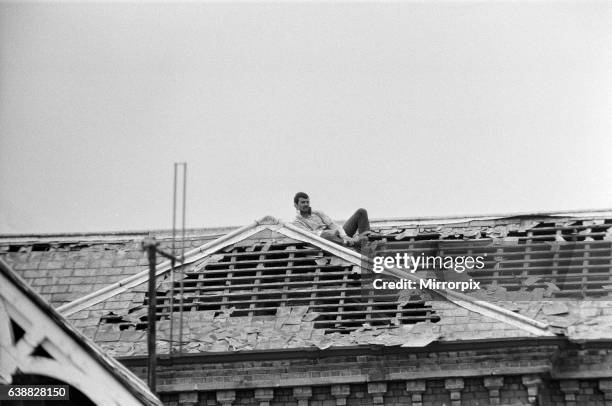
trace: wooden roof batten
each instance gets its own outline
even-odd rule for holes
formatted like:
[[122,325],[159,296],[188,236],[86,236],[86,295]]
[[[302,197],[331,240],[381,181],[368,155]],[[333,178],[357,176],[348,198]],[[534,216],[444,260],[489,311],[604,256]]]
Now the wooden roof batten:
[[[271,216],[266,216],[261,219],[190,251],[185,254],[184,265],[191,264],[231,245],[246,239],[264,230],[269,230],[283,235],[289,238],[311,244],[361,268],[372,268],[371,259],[355,251],[322,238],[314,234],[288,223],[284,223]],[[536,336],[547,337],[555,335],[547,329],[549,325],[510,311],[494,304],[472,298],[447,289],[426,289],[439,294],[457,305],[466,309],[511,325]],[[94,305],[143,283],[148,280],[148,269],[117,282],[97,291],[59,307],[58,310],[66,316],[73,314],[90,306]],[[171,269],[170,261],[165,261],[156,266],[156,276],[162,275]],[[395,270],[389,274],[401,278],[419,278],[413,275],[407,275],[401,271]]]
[[[363,262],[364,258],[354,251],[338,245],[292,225],[287,223],[282,223],[277,219],[271,216],[267,216],[248,225],[185,253],[183,265],[191,264],[228,246],[248,238],[264,230],[268,230],[280,233],[288,237],[311,243],[318,247],[329,251],[341,258],[359,265]],[[64,315],[68,316],[141,284],[148,280],[148,269],[114,283],[64,305],[60,306],[57,310]],[[171,261],[164,261],[156,266],[156,276],[162,275],[171,269]]]
[[[96,404],[113,406],[128,405],[140,405],[161,406],[161,403],[135,375],[117,361],[107,356],[73,327],[14,273],[4,261],[0,258],[0,360],[0,383],[11,384],[13,375],[18,371],[22,373],[47,376],[69,384],[80,391]],[[25,332],[17,341],[12,326],[14,322]],[[33,354],[37,348],[42,348],[50,357],[40,356]]]

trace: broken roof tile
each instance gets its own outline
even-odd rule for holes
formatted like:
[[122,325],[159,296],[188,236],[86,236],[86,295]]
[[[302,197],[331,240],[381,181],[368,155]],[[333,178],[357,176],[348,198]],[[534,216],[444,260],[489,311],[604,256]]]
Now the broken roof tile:
[[[360,282],[362,268],[316,247],[267,231],[226,247],[184,268],[188,271],[183,294],[175,290],[175,306],[182,297],[186,329],[185,336],[194,343],[187,351],[213,351],[220,348],[231,349],[274,348],[276,344],[290,347],[311,345],[322,347],[355,344],[400,345],[398,331],[426,324],[434,325],[438,341],[528,335],[513,327],[489,318],[460,315],[455,310],[466,310],[451,304],[416,299],[419,292],[404,292],[387,301],[369,303],[363,294]],[[414,252],[427,244],[435,249],[443,239],[460,238],[462,244],[477,240],[482,244],[476,248],[490,253],[489,262],[498,284],[493,286],[482,283],[488,289],[480,293],[487,300],[508,300],[506,308],[549,323],[562,331],[574,326],[574,336],[607,321],[597,303],[578,307],[536,303],[543,299],[558,299],[569,293],[598,299],[610,293],[611,287],[597,274],[610,273],[609,259],[612,255],[612,245],[607,240],[611,232],[612,222],[604,219],[519,218],[472,220],[451,224],[406,224],[379,229],[389,248],[404,247],[405,252]],[[69,281],[70,285],[103,287],[113,283],[112,275],[129,276],[146,269],[146,262],[137,240],[114,243],[58,244],[36,247],[32,243],[9,249],[0,245],[0,255],[10,258],[22,272],[30,271],[29,278],[38,289],[56,283],[60,278],[77,277],[84,279]],[[97,308],[111,311],[123,321],[121,333],[127,331],[118,342],[139,336],[145,324],[146,285],[131,290],[129,299],[112,298]],[[168,312],[171,287],[167,278],[160,278],[158,317],[163,338],[168,341]],[[414,303],[426,310],[425,321],[418,320],[406,307]],[[60,304],[74,297],[57,295],[67,292],[49,292],[48,296]],[[418,333],[412,343],[426,342],[430,334]],[[191,241],[189,245],[198,246],[210,241],[210,237]],[[73,319],[75,323],[86,320],[77,312]],[[571,275],[580,275],[580,284],[572,283]],[[531,300],[528,306],[517,305],[517,300]],[[131,351],[131,347],[125,346],[114,351]],[[607,259],[607,268],[596,261]],[[91,318],[95,324],[100,320],[98,315]],[[474,276],[483,280],[492,276]],[[113,328],[103,333],[117,333]]]

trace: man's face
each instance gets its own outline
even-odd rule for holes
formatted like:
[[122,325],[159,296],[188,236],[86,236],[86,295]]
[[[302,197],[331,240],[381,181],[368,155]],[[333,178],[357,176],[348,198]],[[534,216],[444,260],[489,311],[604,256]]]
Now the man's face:
[[295,205],[296,209],[302,214],[310,214],[311,209],[310,208],[309,200],[308,198],[304,198],[300,197]]

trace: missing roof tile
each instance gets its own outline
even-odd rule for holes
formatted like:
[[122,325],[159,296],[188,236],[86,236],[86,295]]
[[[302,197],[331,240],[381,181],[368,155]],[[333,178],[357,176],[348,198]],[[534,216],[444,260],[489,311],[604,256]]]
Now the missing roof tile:
[[[298,326],[304,322],[314,322],[313,328],[323,330],[328,333],[348,333],[360,327],[365,323],[382,328],[393,328],[397,325],[417,323],[423,321],[438,322],[439,316],[417,296],[399,300],[397,292],[384,296],[379,295],[371,296],[363,288],[362,274],[354,273],[354,265],[306,243],[292,242],[253,243],[262,249],[257,251],[242,242],[204,259],[187,273],[182,282],[182,296],[180,282],[175,280],[172,298],[169,277],[159,282],[156,316],[158,320],[169,320],[171,314],[177,315],[181,311],[185,314],[215,314],[215,320],[231,320],[249,317],[265,317],[286,318],[280,326]],[[109,315],[104,320],[108,323],[146,322],[146,316],[135,321],[130,315],[139,311],[134,311],[123,317]],[[143,306],[149,301],[145,298]]]

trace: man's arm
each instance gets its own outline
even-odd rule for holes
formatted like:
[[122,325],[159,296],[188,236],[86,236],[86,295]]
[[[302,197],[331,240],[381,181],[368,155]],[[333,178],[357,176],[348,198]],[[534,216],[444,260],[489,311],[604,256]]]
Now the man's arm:
[[339,226],[331,220],[332,219],[322,212],[318,211],[317,213],[323,222],[328,228],[330,230],[334,232],[337,232],[338,234],[343,240],[348,237],[346,233],[343,228]]

